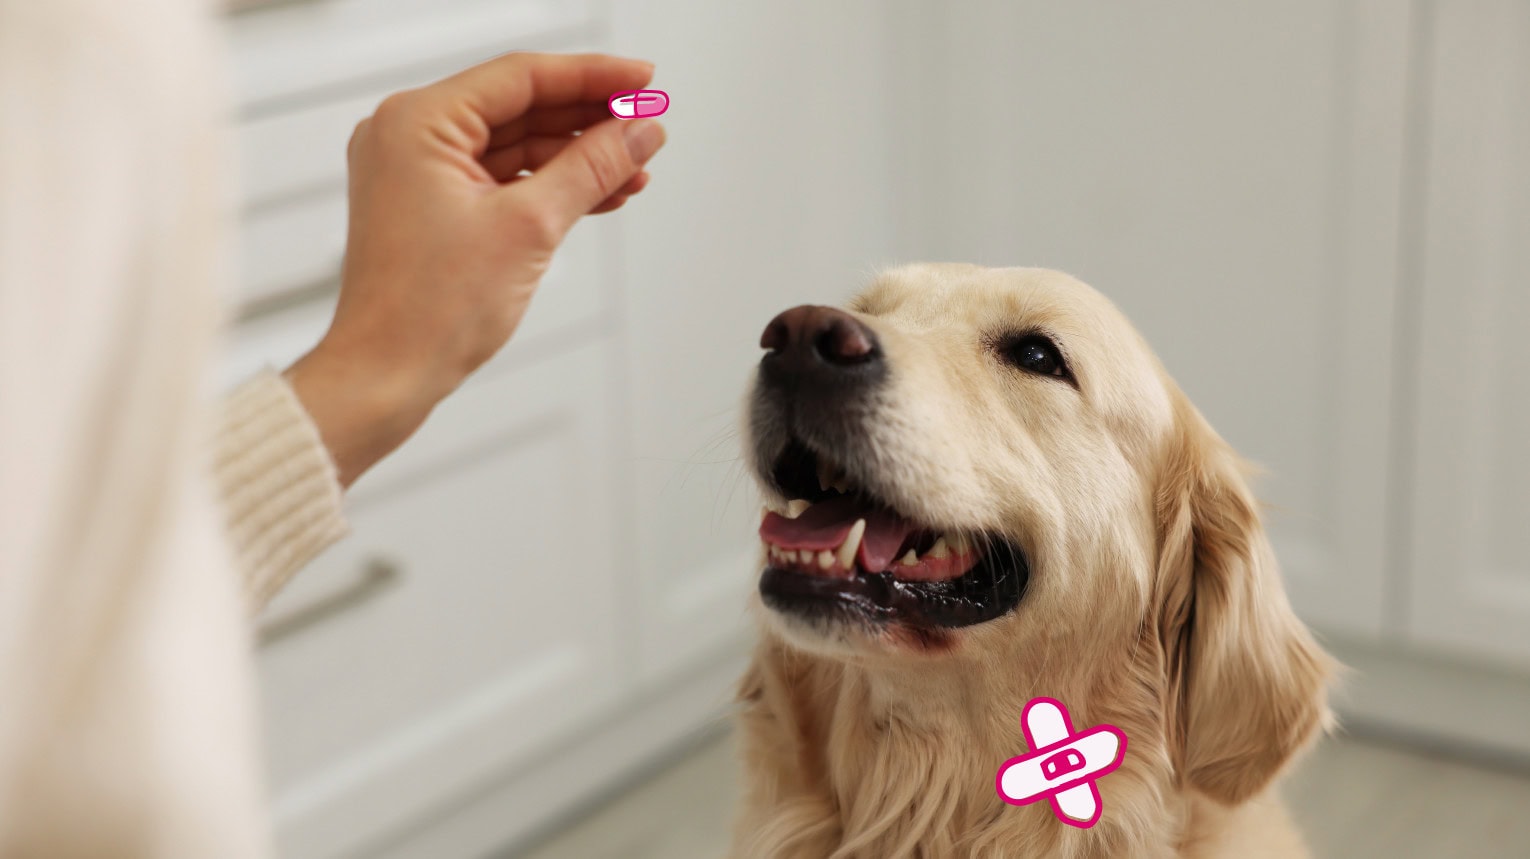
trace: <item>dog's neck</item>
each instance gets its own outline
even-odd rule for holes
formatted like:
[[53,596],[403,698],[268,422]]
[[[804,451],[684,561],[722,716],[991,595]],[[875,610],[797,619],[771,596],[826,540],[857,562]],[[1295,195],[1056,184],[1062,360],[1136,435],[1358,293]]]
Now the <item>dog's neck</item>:
[[[891,855],[903,844],[917,842],[926,848],[925,855],[1037,855],[1072,857],[1153,855],[1145,845],[1171,843],[1183,812],[1174,799],[1162,729],[1153,716],[1156,702],[1101,700],[1099,689],[1121,688],[1126,659],[1103,659],[1065,671],[1046,671],[1045,655],[1033,660],[967,662],[959,671],[940,661],[844,661],[809,658],[820,663],[805,687],[794,690],[824,703],[824,721],[805,736],[820,747],[811,751],[837,807],[846,844],[861,843],[866,855]],[[1057,821],[1046,801],[1018,808],[1001,803],[994,791],[995,772],[1004,760],[1028,751],[1019,720],[1026,701],[1045,694],[1069,705],[1077,730],[1101,723],[1113,723],[1127,733],[1132,753],[1119,771],[1099,783],[1106,811],[1097,827],[1085,831]],[[1118,809],[1154,809],[1157,820],[1114,826],[1109,812],[1114,798]],[[1068,678],[1068,688],[1042,687],[1047,676]]]

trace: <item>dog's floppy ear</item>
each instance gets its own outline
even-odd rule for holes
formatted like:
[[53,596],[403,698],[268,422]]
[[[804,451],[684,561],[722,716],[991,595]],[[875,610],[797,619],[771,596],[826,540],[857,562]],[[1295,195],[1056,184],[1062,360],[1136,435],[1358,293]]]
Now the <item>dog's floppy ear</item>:
[[1171,748],[1183,782],[1224,803],[1238,803],[1261,791],[1329,719],[1325,691],[1333,665],[1289,607],[1241,460],[1177,390],[1176,429],[1162,464],[1156,500],[1159,546],[1155,604],[1160,613],[1158,635],[1168,673],[1164,704]]

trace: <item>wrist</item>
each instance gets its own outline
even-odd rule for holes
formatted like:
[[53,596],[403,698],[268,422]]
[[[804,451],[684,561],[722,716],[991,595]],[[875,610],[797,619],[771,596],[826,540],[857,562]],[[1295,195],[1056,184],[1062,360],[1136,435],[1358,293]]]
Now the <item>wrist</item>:
[[405,441],[427,418],[435,402],[421,395],[422,387],[335,344],[327,337],[283,373],[315,425],[336,467],[342,486],[348,487],[365,471]]

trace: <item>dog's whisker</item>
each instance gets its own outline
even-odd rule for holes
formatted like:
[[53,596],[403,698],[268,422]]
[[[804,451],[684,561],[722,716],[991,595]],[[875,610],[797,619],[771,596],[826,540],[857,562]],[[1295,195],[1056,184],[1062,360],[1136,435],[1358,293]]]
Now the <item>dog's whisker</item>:
[[719,428],[690,455],[682,459],[673,459],[661,457],[637,457],[638,461],[657,461],[673,463],[677,468],[672,469],[660,489],[660,495],[685,487],[694,471],[699,467],[726,464],[741,460],[741,455],[717,459],[706,458],[720,447],[738,438],[739,429],[735,423]]
[[728,492],[714,521],[714,526],[726,518],[732,502],[739,488],[743,485],[746,474],[746,467],[742,458],[736,457],[730,463],[728,473],[723,482],[728,487]]

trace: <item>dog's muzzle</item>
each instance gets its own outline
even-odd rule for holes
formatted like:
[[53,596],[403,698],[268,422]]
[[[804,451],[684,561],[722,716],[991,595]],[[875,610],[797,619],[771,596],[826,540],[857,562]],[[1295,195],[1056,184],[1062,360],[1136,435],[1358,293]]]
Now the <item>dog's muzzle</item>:
[[1018,604],[1029,573],[1022,552],[998,536],[974,530],[940,528],[908,518],[887,500],[898,493],[881,491],[880,459],[869,430],[883,420],[890,368],[875,330],[851,314],[831,307],[804,305],[785,311],[769,322],[761,337],[762,357],[750,417],[758,479],[786,501],[784,508],[766,513],[759,530],[768,556],[759,587],[767,607],[798,616],[897,624],[929,630],[970,625],[1000,617]]
[[802,305],[783,312],[774,318],[761,334],[760,346],[768,351],[760,363],[760,379],[763,385],[774,388],[790,388],[795,395],[837,394],[842,396],[850,390],[876,384],[885,374],[885,364],[876,335],[868,326],[844,311],[824,306]]

